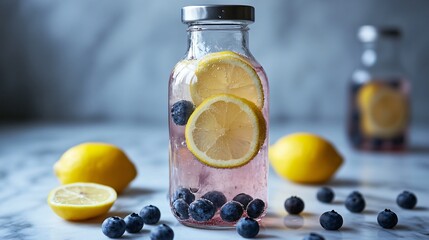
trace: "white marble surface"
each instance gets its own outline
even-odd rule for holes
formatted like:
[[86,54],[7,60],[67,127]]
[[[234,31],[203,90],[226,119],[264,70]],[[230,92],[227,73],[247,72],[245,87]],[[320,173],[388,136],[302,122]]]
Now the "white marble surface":
[[[67,222],[56,216],[49,208],[46,202],[48,191],[59,184],[52,171],[52,165],[67,148],[84,141],[104,141],[116,144],[125,150],[138,167],[139,175],[114,205],[108,215],[118,215],[123,216],[133,211],[138,212],[145,204],[155,204],[161,209],[162,215],[161,222],[171,225],[175,232],[175,239],[241,239],[234,230],[206,230],[190,228],[180,225],[169,211],[167,198],[168,178],[168,136],[166,127],[140,126],[127,126],[96,124],[28,124],[24,125],[0,125],[0,239],[108,239],[101,233],[100,225],[105,216],[84,222]],[[375,154],[355,152],[347,146],[341,126],[337,124],[319,124],[287,124],[271,128],[271,140],[275,140],[284,134],[299,131],[309,131],[321,134],[334,142],[345,158],[345,163],[330,184],[337,194],[334,204],[321,204],[314,197],[319,186],[306,186],[293,184],[283,180],[271,172],[269,182],[270,197],[268,215],[264,218],[258,239],[302,239],[308,232],[317,232],[324,235],[326,239],[429,239],[429,187],[428,183],[429,165],[429,126],[412,128],[412,151],[402,154]],[[359,190],[366,196],[367,207],[363,214],[353,214],[348,212],[343,205],[344,197],[353,190]],[[344,219],[344,226],[338,231],[324,231],[317,221],[321,213],[333,209],[340,213]],[[376,213],[390,207],[399,217],[399,225],[394,230],[384,230],[376,224]],[[300,196],[306,203],[304,213],[296,217],[287,215],[283,208],[283,200],[292,195]],[[413,210],[401,210],[395,203],[396,195],[406,189],[415,192],[418,197],[418,207]],[[123,239],[149,239],[150,226],[145,226],[141,233],[134,235],[126,234]]]

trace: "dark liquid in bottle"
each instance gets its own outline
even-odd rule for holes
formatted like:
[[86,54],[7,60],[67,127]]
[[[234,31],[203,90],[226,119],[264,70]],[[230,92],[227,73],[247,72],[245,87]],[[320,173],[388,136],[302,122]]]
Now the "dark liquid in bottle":
[[[409,108],[407,99],[408,97],[409,87],[407,82],[401,79],[391,79],[389,80],[376,80],[361,84],[357,83],[351,83],[349,87],[350,92],[349,97],[348,128],[348,137],[353,147],[364,150],[381,151],[401,151],[405,150],[407,143],[408,119]],[[373,104],[367,104],[366,108],[362,106],[362,100],[359,101],[360,94],[362,94],[362,89],[370,84],[378,86],[372,89],[382,89],[380,90],[373,90],[372,94],[376,99],[380,94],[374,92],[385,90],[389,91],[391,98],[392,95],[397,96],[399,95],[399,99],[403,99],[403,107],[395,115],[391,115],[393,120],[404,117],[402,121],[403,124],[396,125],[396,127],[387,126],[379,123],[381,130],[373,130],[374,127],[367,128],[364,122],[365,121],[369,122],[368,119],[374,119],[372,117],[368,117],[368,114],[378,115],[379,118],[390,114],[388,108],[378,107]],[[368,108],[373,107],[371,111],[362,110]],[[375,122],[371,120],[371,126],[373,126],[372,122]]]

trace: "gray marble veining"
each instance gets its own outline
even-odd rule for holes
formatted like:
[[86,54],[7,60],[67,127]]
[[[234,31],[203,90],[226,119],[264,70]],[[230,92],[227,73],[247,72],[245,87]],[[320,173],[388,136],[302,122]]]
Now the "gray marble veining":
[[[324,235],[326,239],[429,239],[429,189],[427,178],[429,171],[429,127],[416,127],[412,129],[412,151],[401,154],[377,154],[357,152],[348,147],[341,127],[334,124],[286,124],[282,126],[273,126],[271,133],[272,142],[285,134],[303,130],[317,133],[333,141],[346,160],[335,178],[329,184],[337,194],[333,204],[321,204],[315,197],[318,186],[298,185],[282,180],[271,171],[269,182],[269,210],[261,225],[259,239],[302,239],[308,232],[317,232]],[[83,222],[67,222],[56,216],[49,208],[46,202],[47,195],[51,189],[59,184],[52,171],[52,165],[66,149],[81,142],[88,141],[104,141],[113,143],[123,148],[138,167],[139,175],[125,192],[120,196],[108,215],[124,216],[131,212],[137,212],[145,204],[155,204],[161,209],[162,215],[161,221],[172,226],[178,239],[241,239],[233,229],[222,231],[196,229],[183,226],[176,221],[170,211],[167,199],[168,179],[168,136],[166,128],[157,127],[93,124],[30,124],[26,125],[0,125],[0,240],[21,239],[50,239],[54,240],[71,239],[108,239],[101,233],[100,225],[106,215]],[[321,213],[333,209],[340,213],[344,219],[344,226],[338,231],[324,231],[317,221]],[[362,214],[352,214],[344,208],[344,199],[353,190],[359,190],[366,196],[367,208]],[[386,230],[379,227],[376,221],[377,213],[388,207],[398,214],[399,225],[394,230]],[[283,200],[292,195],[298,195],[306,202],[305,211],[299,216],[287,215],[283,208]],[[413,210],[400,209],[395,202],[396,196],[405,189],[415,192],[418,197],[418,207]],[[125,239],[149,239],[149,232],[154,226],[146,226],[140,234],[133,235],[127,234]]]

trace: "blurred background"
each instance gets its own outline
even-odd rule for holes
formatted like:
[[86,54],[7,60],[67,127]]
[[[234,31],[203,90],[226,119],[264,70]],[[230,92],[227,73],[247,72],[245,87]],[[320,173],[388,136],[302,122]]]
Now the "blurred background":
[[[180,8],[186,5],[209,3],[208,1],[72,0],[55,1],[51,0],[0,0],[0,120],[8,122],[33,120],[54,122],[85,121],[104,121],[151,124],[167,124],[167,87],[170,71],[186,51],[186,27],[180,21]],[[264,67],[268,75],[271,87],[271,122],[288,121],[342,121],[345,117],[347,100],[347,87],[352,71],[359,65],[362,48],[356,37],[358,27],[365,24],[394,25],[401,27],[404,35],[399,53],[412,85],[412,117],[414,123],[429,123],[429,34],[427,30],[429,21],[429,0],[366,0],[352,1],[336,0],[316,1],[302,0],[233,1],[238,4],[250,4],[256,7],[256,22],[250,26],[250,47],[255,57]],[[212,0],[210,3],[225,3]]]

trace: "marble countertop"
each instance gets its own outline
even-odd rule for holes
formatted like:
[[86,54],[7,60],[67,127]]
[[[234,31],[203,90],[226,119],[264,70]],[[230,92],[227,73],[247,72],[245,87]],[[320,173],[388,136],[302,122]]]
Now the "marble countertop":
[[[333,204],[322,204],[316,200],[315,195],[319,186],[297,185],[281,179],[272,171],[269,176],[269,207],[267,216],[262,221],[259,239],[301,239],[310,232],[320,233],[327,239],[429,239],[429,126],[412,128],[411,133],[412,138],[411,151],[401,154],[388,154],[356,152],[347,145],[342,127],[337,124],[297,124],[289,123],[281,126],[272,126],[271,131],[271,142],[286,134],[298,131],[308,131],[320,134],[333,142],[345,158],[345,163],[332,181],[328,185],[334,189],[336,198]],[[178,223],[170,212],[167,199],[168,179],[168,136],[166,127],[95,124],[42,124],[0,125],[0,239],[51,239],[55,240],[70,239],[108,239],[101,233],[100,226],[105,216],[82,222],[67,222],[56,216],[50,209],[46,202],[48,192],[59,184],[52,170],[53,164],[65,150],[72,146],[85,141],[102,141],[114,143],[123,148],[138,167],[139,174],[126,191],[120,196],[108,215],[124,216],[131,212],[137,212],[147,204],[157,205],[162,213],[161,222],[169,224],[175,232],[175,239],[217,239],[241,239],[234,229],[222,230],[205,230],[186,227]],[[344,226],[338,231],[325,231],[318,223],[319,215],[333,208],[344,217]],[[368,208],[361,214],[353,214],[347,211],[343,204],[346,196],[353,190],[360,190],[366,198]],[[389,207],[399,216],[399,223],[394,230],[386,230],[379,227],[376,221],[377,213]],[[401,210],[395,203],[396,196],[404,190],[414,191],[418,198],[418,207],[413,210]],[[299,216],[288,216],[283,207],[284,200],[292,195],[300,196],[305,202],[305,211]],[[152,226],[146,226],[140,234],[126,234],[123,239],[149,239],[149,232]]]

